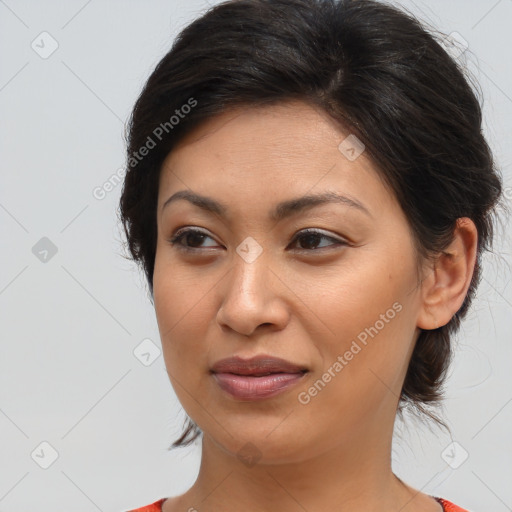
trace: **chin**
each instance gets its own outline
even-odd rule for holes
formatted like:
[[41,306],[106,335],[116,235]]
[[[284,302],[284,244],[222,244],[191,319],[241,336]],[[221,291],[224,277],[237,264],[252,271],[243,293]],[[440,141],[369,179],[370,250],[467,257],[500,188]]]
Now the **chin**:
[[[275,418],[267,421],[261,419],[249,421],[237,421],[236,424],[222,421],[219,417],[219,423],[226,426],[226,431],[217,425],[215,431],[205,436],[226,453],[239,459],[241,463],[249,467],[259,464],[273,465],[297,463],[305,459],[309,455],[313,456],[312,451],[318,451],[318,443],[312,439],[308,441],[304,436],[304,432],[290,425],[285,428],[282,416],[277,422]],[[233,431],[233,437],[227,433]]]

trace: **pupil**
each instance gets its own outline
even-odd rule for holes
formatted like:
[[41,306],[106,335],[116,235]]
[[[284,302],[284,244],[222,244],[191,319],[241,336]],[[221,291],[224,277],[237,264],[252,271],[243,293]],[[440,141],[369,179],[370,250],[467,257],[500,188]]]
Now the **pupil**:
[[[303,237],[303,241],[306,241],[306,245],[308,246],[311,245],[316,247],[317,243],[318,245],[318,240],[320,236],[321,235],[315,234],[308,234]],[[309,247],[304,247],[307,248],[311,248]],[[302,246],[305,244],[301,244]]]
[[200,245],[206,235],[200,233],[194,232],[192,232],[187,234],[187,243],[190,245],[194,246],[194,242],[190,243],[190,238],[194,239],[195,236],[197,244],[198,245]]

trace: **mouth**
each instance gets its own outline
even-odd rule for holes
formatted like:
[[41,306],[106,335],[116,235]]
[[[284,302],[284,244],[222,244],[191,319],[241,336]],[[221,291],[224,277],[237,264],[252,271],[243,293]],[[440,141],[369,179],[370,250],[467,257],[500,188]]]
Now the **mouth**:
[[222,390],[237,399],[247,401],[260,400],[272,397],[283,392],[300,381],[308,371],[306,367],[292,363],[283,359],[266,356],[259,356],[249,359],[244,359],[236,357],[220,360],[211,367],[211,375]]

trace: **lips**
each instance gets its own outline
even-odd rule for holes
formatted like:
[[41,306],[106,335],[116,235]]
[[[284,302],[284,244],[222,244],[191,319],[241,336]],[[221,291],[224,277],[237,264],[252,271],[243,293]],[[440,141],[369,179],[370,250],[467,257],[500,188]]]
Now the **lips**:
[[278,373],[303,373],[308,369],[282,359],[268,356],[257,356],[249,359],[243,359],[239,357],[234,357],[221,360],[215,363],[210,370],[215,373],[231,373],[239,375],[245,375],[260,376]]
[[279,358],[264,355],[246,359],[235,357],[229,358],[218,361],[212,366],[211,371],[215,380],[222,390],[234,397],[241,400],[259,400],[277,395],[302,379],[308,370],[304,367]]

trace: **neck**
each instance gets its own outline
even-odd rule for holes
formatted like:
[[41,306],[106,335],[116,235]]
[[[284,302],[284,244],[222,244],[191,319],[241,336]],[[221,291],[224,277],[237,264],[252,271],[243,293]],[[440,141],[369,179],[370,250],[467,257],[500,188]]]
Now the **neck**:
[[258,463],[250,467],[239,459],[235,454],[227,452],[207,436],[203,436],[201,465],[197,480],[191,489],[180,498],[180,509],[189,510],[233,512],[246,509],[261,512],[289,512],[321,510],[346,510],[352,512],[368,512],[429,510],[428,506],[418,507],[420,499],[416,499],[414,490],[405,485],[393,474],[391,466],[391,452],[392,430],[384,436],[381,428],[376,424],[373,432],[361,432],[323,453],[301,460],[295,458],[289,462],[271,463]]

